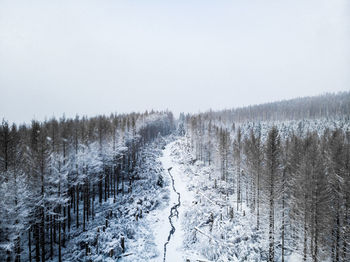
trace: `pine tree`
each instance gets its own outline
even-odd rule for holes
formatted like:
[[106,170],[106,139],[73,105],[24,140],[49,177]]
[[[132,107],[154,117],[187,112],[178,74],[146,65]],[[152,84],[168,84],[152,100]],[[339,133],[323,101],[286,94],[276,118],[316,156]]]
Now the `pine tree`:
[[262,163],[264,154],[263,153],[261,142],[261,135],[259,130],[256,136],[254,132],[255,131],[251,130],[249,138],[245,140],[245,146],[246,164],[249,172],[252,178],[251,182],[254,188],[252,205],[253,209],[256,209],[256,226],[259,231],[260,225],[260,201],[261,181]]
[[241,204],[242,200],[241,183],[241,167],[242,155],[241,157],[242,149],[242,137],[241,128],[239,127],[237,131],[236,140],[235,138],[234,147],[234,156],[236,164],[236,180],[237,178],[236,187],[237,187],[236,190],[237,198],[236,196],[237,206],[237,211],[239,208],[239,204],[243,205]]
[[265,173],[266,193],[268,197],[269,213],[269,256],[268,258],[270,262],[273,262],[275,257],[275,234],[274,230],[275,224],[275,200],[277,196],[278,177],[280,174],[280,138],[278,133],[278,129],[274,126],[269,132],[265,147]]

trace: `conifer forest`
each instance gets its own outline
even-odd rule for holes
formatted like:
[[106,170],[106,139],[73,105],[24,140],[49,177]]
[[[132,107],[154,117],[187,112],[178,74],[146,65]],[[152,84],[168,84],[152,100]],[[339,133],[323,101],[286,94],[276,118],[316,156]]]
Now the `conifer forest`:
[[350,262],[350,0],[0,0],[0,262]]
[[54,118],[41,122],[35,120],[25,125],[16,125],[3,120],[0,129],[0,261],[229,261],[350,261],[350,96],[348,92],[274,102],[229,110],[187,114],[183,113],[176,119],[170,111],[153,111],[141,113],[101,115],[96,117]]

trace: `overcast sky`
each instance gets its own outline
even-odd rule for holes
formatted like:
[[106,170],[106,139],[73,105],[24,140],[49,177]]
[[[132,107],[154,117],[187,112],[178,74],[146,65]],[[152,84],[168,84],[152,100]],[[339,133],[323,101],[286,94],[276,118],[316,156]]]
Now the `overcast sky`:
[[54,116],[94,115],[103,113],[141,111],[148,109],[169,109],[175,112],[196,112],[200,110],[229,108],[301,96],[349,90],[350,78],[350,5],[348,0],[197,0],[132,0],[128,1],[116,0],[67,0],[52,0],[32,1],[0,0],[0,117],[15,122],[27,122],[34,118],[41,120]]

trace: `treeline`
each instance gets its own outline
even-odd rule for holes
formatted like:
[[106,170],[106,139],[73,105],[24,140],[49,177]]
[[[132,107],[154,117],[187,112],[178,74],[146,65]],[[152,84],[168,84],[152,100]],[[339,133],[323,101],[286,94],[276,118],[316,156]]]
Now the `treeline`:
[[119,194],[126,194],[133,190],[133,182],[137,177],[137,167],[142,159],[138,157],[142,149],[159,135],[166,135],[174,130],[174,120],[171,112],[149,112],[151,113],[102,116],[92,118],[54,119],[43,122],[33,121],[30,126],[22,125],[18,127],[14,124],[10,126],[5,120],[0,127],[0,257],[2,261],[44,261],[58,256],[58,261],[62,261],[62,248],[66,243],[68,234],[72,229],[85,231],[90,220],[95,218],[95,205],[100,204],[110,198],[117,199]]
[[210,111],[203,114],[203,116],[210,116],[215,118],[219,118],[223,121],[231,122],[254,121],[267,121],[312,119],[323,118],[346,118],[349,122],[350,102],[350,92],[340,92],[335,94],[327,94],[318,96],[298,98],[294,99],[256,105],[219,111]]
[[272,124],[266,135],[261,132],[259,123],[252,125],[243,125],[246,129],[242,131],[241,126],[232,122],[223,124],[220,120],[200,114],[183,118],[185,128],[196,159],[202,161],[208,165],[214,165],[219,173],[214,184],[223,194],[223,200],[228,201],[228,213],[239,212],[248,209],[255,215],[256,230],[263,234],[266,244],[266,261],[285,261],[286,257],[293,252],[300,254],[303,260],[322,261],[329,259],[333,261],[349,261],[350,255],[350,130],[342,128],[324,129],[321,135],[319,130],[289,130],[286,135],[283,124],[277,127]]

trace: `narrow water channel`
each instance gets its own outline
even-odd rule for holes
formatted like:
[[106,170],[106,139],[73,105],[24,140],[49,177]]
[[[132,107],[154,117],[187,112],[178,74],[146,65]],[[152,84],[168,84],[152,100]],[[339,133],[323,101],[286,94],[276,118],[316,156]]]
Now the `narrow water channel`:
[[171,225],[171,229],[168,236],[167,240],[164,245],[164,253],[163,262],[166,262],[166,257],[167,245],[169,244],[171,237],[175,232],[176,228],[175,228],[172,220],[174,216],[175,217],[178,218],[179,213],[178,212],[178,208],[180,207],[181,203],[181,198],[180,193],[177,192],[174,183],[174,179],[171,173],[172,166],[171,168],[168,168],[168,172],[172,182],[172,188],[174,192],[178,195],[178,203],[177,203],[172,207],[171,208],[169,217],[168,217],[170,225]]

